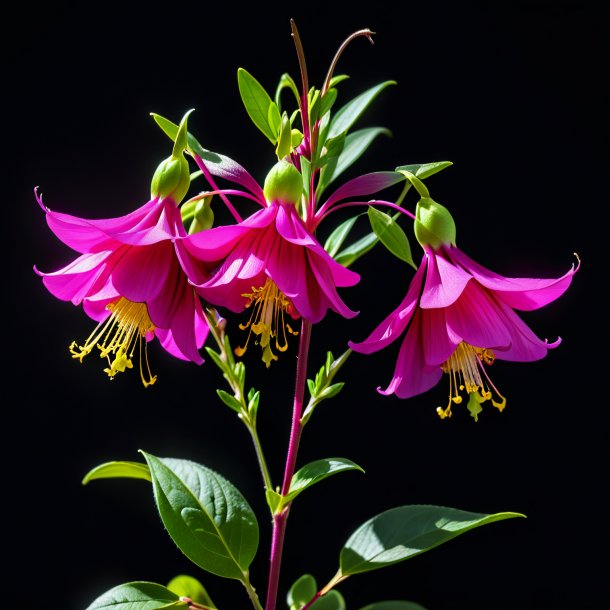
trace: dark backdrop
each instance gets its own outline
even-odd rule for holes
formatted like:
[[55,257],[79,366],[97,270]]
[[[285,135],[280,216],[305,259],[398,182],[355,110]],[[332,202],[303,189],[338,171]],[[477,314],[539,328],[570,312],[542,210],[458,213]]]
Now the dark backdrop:
[[[529,517],[485,527],[410,562],[348,580],[341,588],[352,610],[380,599],[414,599],[432,610],[601,608],[607,595],[602,556],[607,545],[603,492],[607,485],[605,270],[602,257],[607,236],[608,99],[605,93],[607,21],[586,2],[372,3],[362,10],[330,3],[256,3],[243,10],[233,3],[173,2],[160,8],[142,3],[59,3],[20,7],[3,24],[3,155],[6,341],[3,410],[5,552],[14,571],[4,586],[19,596],[19,608],[83,609],[107,588],[132,580],[166,581],[180,571],[200,576],[221,608],[247,607],[239,584],[196,572],[163,532],[147,483],[107,480],[82,488],[80,478],[94,465],[112,459],[138,460],[138,450],[199,461],[221,472],[241,489],[261,518],[262,540],[252,579],[264,591],[269,532],[257,469],[246,431],[214,395],[223,380],[210,362],[200,368],[173,360],[155,344],[150,351],[158,385],[145,391],[134,373],[109,383],[92,357],[81,366],[68,356],[68,343],[86,337],[92,326],[81,310],[49,296],[31,266],[51,271],[70,261],[71,253],[50,234],[31,191],[39,184],[50,208],[90,217],[120,215],[147,201],[150,178],[158,162],[169,154],[169,142],[148,116],[152,110],[175,120],[192,107],[191,129],[207,147],[236,158],[261,182],[273,161],[273,151],[245,114],[237,92],[236,69],[243,65],[271,91],[283,71],[298,75],[288,18],[296,18],[307,54],[311,82],[320,85],[335,49],[350,32],[367,26],[377,32],[375,47],[359,39],[347,50],[337,71],[353,77],[341,85],[339,104],[383,79],[396,79],[399,86],[386,90],[360,124],[389,126],[394,137],[378,141],[348,176],[403,164],[448,159],[455,165],[428,182],[434,197],[451,208],[458,226],[458,244],[476,260],[508,276],[557,276],[567,271],[577,251],[584,264],[567,294],[546,309],[523,316],[541,337],[565,339],[544,361],[528,364],[498,363],[493,370],[494,381],[509,398],[504,414],[486,408],[477,425],[458,407],[452,420],[439,421],[434,408],[447,398],[444,384],[409,402],[377,395],[374,388],[389,381],[398,345],[372,357],[353,355],[343,377],[351,381],[339,399],[323,404],[305,432],[299,462],[332,455],[349,457],[367,469],[367,475],[347,473],[301,496],[289,521],[281,597],[294,577],[309,571],[324,583],[335,573],[339,548],[357,525],[386,508],[409,503],[432,503],[481,512],[520,511]],[[360,285],[341,294],[361,315],[349,324],[331,312],[315,330],[310,364],[319,366],[328,347],[339,354],[348,339],[360,340],[403,296],[411,273],[380,248],[354,267],[364,276]],[[260,365],[256,349],[247,354],[249,377],[262,390],[261,431],[275,480],[279,480],[289,430],[294,347],[268,372]]]

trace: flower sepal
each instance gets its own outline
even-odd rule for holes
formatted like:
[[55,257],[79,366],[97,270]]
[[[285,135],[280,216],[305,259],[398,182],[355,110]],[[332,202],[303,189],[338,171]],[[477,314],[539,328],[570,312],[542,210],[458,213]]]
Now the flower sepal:
[[416,238],[422,247],[429,246],[436,250],[443,245],[455,245],[456,237],[456,228],[455,223],[450,213],[447,208],[428,197],[421,197],[416,208],[416,219],[414,223],[414,230]]

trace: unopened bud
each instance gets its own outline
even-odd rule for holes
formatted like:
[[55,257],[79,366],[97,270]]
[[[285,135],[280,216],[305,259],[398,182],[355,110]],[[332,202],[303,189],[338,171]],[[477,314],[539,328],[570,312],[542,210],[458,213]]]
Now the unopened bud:
[[416,219],[414,225],[414,229],[417,240],[423,246],[429,246],[437,250],[442,245],[455,245],[456,235],[456,228],[455,223],[450,213],[447,208],[428,197],[422,197],[417,205],[416,212]]
[[264,195],[268,203],[274,202],[296,204],[299,200],[301,196],[303,188],[303,180],[301,175],[294,165],[284,160],[281,160],[273,166],[267,176],[264,183]]

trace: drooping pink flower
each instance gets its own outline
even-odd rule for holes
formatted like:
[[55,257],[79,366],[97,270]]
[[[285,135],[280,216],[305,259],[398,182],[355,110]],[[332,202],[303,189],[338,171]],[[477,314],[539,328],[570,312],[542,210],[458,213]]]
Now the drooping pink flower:
[[401,304],[361,343],[350,342],[350,347],[356,351],[367,354],[378,351],[401,337],[406,330],[392,380],[387,388],[379,391],[384,395],[395,394],[400,398],[408,398],[427,391],[438,383],[444,372],[449,376],[449,399],[447,408],[436,409],[442,419],[451,415],[451,406],[462,402],[461,391],[468,395],[468,408],[476,422],[483,402],[489,400],[501,411],[507,402],[489,379],[486,369],[495,359],[526,362],[542,359],[549,349],[557,347],[561,340],[552,343],[539,339],[513,310],[535,310],[555,300],[567,289],[578,266],[557,279],[506,278],[482,267],[452,244],[442,244],[434,248],[425,246],[422,261]]
[[[176,357],[200,364],[204,361],[198,351],[205,341],[209,330],[201,303],[180,264],[178,254],[183,259],[188,259],[188,253],[182,251],[181,240],[186,234],[178,207],[171,197],[155,197],[128,215],[115,218],[90,220],[52,211],[45,207],[36,192],[37,200],[45,212],[48,225],[58,238],[81,255],[65,267],[51,273],[38,272],[48,290],[59,299],[69,301],[76,305],[83,304],[84,312],[99,324],[81,346],[73,342],[69,350],[80,361],[96,347],[108,362],[107,373],[111,379],[118,373],[133,367],[132,358],[139,357],[141,381],[147,386],[156,382],[148,365],[147,343],[156,336],[163,348]],[[201,275],[205,269],[196,261],[189,262]]]
[[[216,227],[201,234],[190,235],[183,242],[191,256],[206,262],[216,262],[219,266],[206,281],[198,281],[191,273],[191,278],[206,301],[239,312],[250,306],[252,310],[251,318],[241,328],[255,334],[263,350],[263,359],[267,365],[278,358],[272,349],[272,338],[277,351],[287,350],[287,335],[295,333],[286,318],[303,318],[313,323],[319,322],[330,308],[348,319],[358,314],[348,308],[337,292],[337,287],[354,286],[359,280],[359,275],[334,261],[310,232],[299,215],[294,204],[278,201],[267,202],[261,200],[263,208],[236,225]],[[239,355],[247,348],[247,340],[244,347],[236,351]]]

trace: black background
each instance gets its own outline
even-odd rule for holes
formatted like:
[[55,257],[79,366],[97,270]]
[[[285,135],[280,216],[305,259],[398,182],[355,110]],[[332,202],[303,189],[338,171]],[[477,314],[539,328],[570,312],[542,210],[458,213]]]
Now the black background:
[[[3,414],[5,553],[14,569],[5,585],[23,608],[83,609],[107,588],[133,579],[166,582],[179,571],[200,576],[221,610],[249,604],[239,584],[193,570],[163,531],[147,484],[136,481],[104,481],[82,488],[80,478],[93,466],[111,459],[139,460],[138,450],[202,462],[232,480],[250,501],[261,521],[261,546],[252,570],[253,581],[264,594],[270,531],[257,468],[246,431],[214,395],[223,380],[210,362],[198,367],[173,360],[155,344],[149,352],[159,382],[145,391],[134,373],[109,382],[92,356],[82,366],[70,359],[66,345],[87,336],[93,326],[80,309],[51,298],[31,269],[55,270],[73,256],[49,231],[31,191],[38,184],[52,210],[92,217],[122,215],[145,202],[155,165],[170,153],[169,142],[148,115],[152,110],[176,121],[192,107],[190,127],[204,145],[237,159],[261,182],[274,159],[272,148],[245,115],[236,86],[236,68],[248,68],[271,92],[283,71],[299,77],[288,19],[295,18],[305,47],[312,84],[321,84],[334,51],[350,32],[367,26],[377,32],[374,47],[359,39],[346,52],[337,70],[353,77],[341,85],[339,104],[383,79],[396,79],[399,85],[384,92],[359,125],[387,125],[394,137],[377,141],[346,177],[408,163],[451,159],[455,166],[428,181],[432,195],[451,209],[458,227],[458,245],[479,262],[505,275],[541,277],[564,274],[578,253],[584,263],[568,292],[556,304],[523,316],[541,337],[565,339],[545,360],[531,364],[499,363],[492,370],[494,382],[509,398],[504,414],[487,408],[476,425],[462,408],[448,421],[439,421],[434,409],[447,398],[444,384],[408,402],[379,396],[374,389],[390,380],[399,344],[374,356],[353,355],[342,378],[350,382],[340,397],[322,405],[305,432],[299,462],[337,455],[353,459],[368,471],[341,475],[304,494],[290,514],[280,596],[303,571],[313,573],[321,585],[335,573],[340,546],[359,523],[390,507],[411,503],[441,504],[479,512],[519,511],[529,517],[487,526],[404,564],[349,579],[340,589],[352,610],[381,599],[412,599],[432,610],[603,608],[606,600],[607,438],[606,273],[608,150],[606,20],[586,2],[372,3],[362,10],[334,3],[258,4],[243,9],[232,3],[174,2],[160,8],[140,3],[60,3],[21,7],[3,25],[3,139],[5,326]],[[361,315],[350,323],[331,313],[315,328],[310,365],[320,367],[326,348],[340,353],[348,339],[360,340],[403,298],[411,272],[380,248],[353,267],[363,275],[360,285],[341,294]],[[249,381],[263,392],[259,423],[274,479],[279,482],[289,428],[296,343],[270,372],[261,367],[256,349],[247,354]]]

